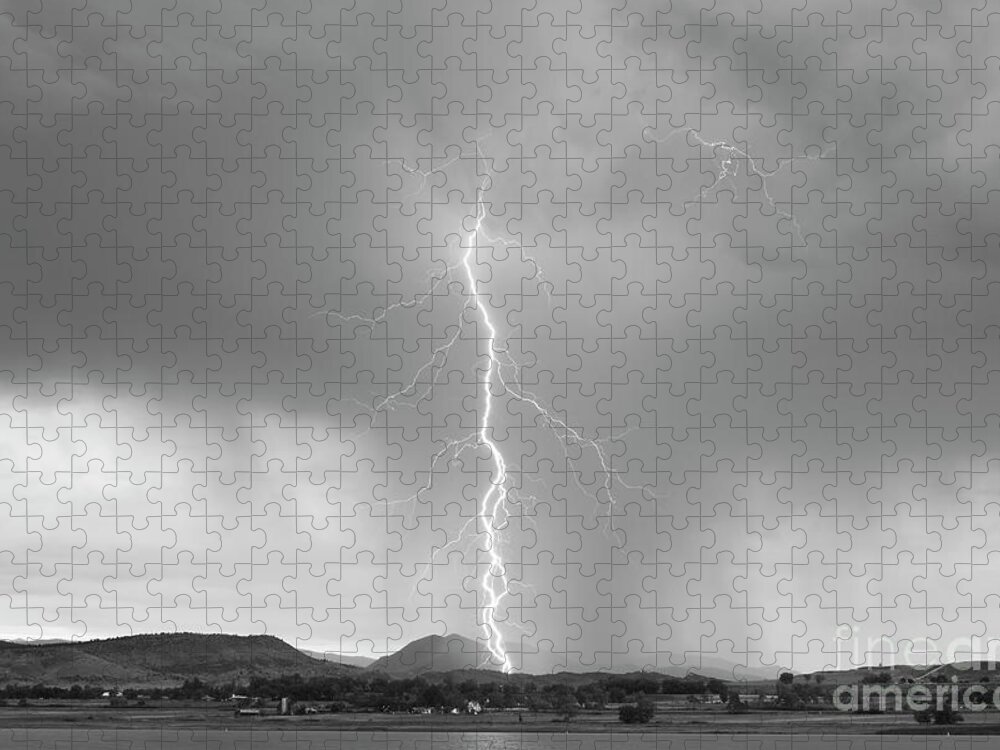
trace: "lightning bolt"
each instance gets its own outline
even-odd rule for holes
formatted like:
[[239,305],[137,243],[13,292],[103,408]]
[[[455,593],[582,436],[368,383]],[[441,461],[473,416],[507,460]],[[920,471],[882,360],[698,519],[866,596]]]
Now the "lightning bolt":
[[[388,506],[412,506],[433,488],[439,464],[452,465],[465,451],[486,447],[491,465],[489,484],[480,498],[476,512],[444,545],[435,549],[419,580],[425,580],[437,557],[472,536],[470,529],[476,523],[475,538],[487,558],[478,577],[480,589],[479,618],[489,653],[484,662],[497,663],[505,673],[514,670],[497,616],[512,589],[504,558],[504,531],[509,523],[512,504],[536,499],[529,494],[516,493],[509,480],[510,462],[494,438],[496,402],[500,397],[524,404],[536,412],[563,449],[566,459],[573,464],[578,460],[569,450],[574,445],[590,450],[600,464],[607,505],[608,529],[614,531],[615,482],[628,489],[645,490],[628,484],[616,473],[603,439],[591,437],[552,410],[543,398],[521,387],[521,364],[511,355],[492,316],[488,293],[482,291],[476,270],[488,262],[480,258],[481,248],[520,246],[512,238],[490,235],[487,230],[488,196],[494,177],[490,163],[477,137],[474,153],[464,152],[424,171],[401,160],[403,171],[420,179],[417,193],[427,185],[431,176],[464,159],[475,159],[479,175],[471,228],[464,232],[460,257],[443,269],[429,270],[424,281],[429,285],[422,293],[386,305],[369,316],[322,311],[315,314],[372,327],[385,323],[392,313],[420,308],[428,299],[432,301],[439,288],[461,276],[464,298],[457,317],[455,330],[431,350],[405,385],[366,404],[358,399],[349,399],[368,412],[387,412],[402,407],[414,407],[432,394],[438,378],[469,325],[468,311],[473,311],[486,336],[476,336],[477,343],[485,346],[485,368],[477,371],[478,388],[482,388],[482,401],[476,431],[447,441],[431,457],[426,483],[408,497],[383,501]],[[540,264],[521,248],[522,259],[532,266],[536,280],[545,282]],[[551,302],[550,284],[540,282],[539,291]],[[591,494],[574,472],[574,480],[583,494]],[[526,582],[518,581],[518,587],[531,588]],[[519,623],[507,620],[506,624],[519,628]],[[604,440],[619,440],[625,433]]]
[[[476,517],[470,518],[447,544],[435,550],[422,578],[439,555],[464,539],[473,521],[479,521],[487,562],[479,579],[482,593],[480,619],[490,655],[506,674],[514,668],[504,645],[502,632],[497,623],[497,613],[511,589],[502,553],[502,534],[509,511],[508,463],[499,445],[493,439],[494,389],[497,383],[503,384],[501,368],[507,355],[498,345],[498,331],[490,314],[490,306],[481,294],[475,269],[479,264],[480,237],[492,245],[516,245],[510,239],[488,236],[483,228],[487,213],[485,197],[492,179],[492,171],[487,167],[476,189],[475,225],[466,235],[465,249],[460,261],[432,279],[433,271],[426,276],[431,286],[425,293],[388,305],[372,316],[344,315],[335,311],[321,311],[316,314],[370,326],[383,323],[393,311],[416,308],[433,296],[440,285],[452,280],[452,274],[460,268],[464,271],[465,301],[459,313],[455,332],[432,350],[429,357],[416,370],[408,383],[394,392],[377,399],[372,404],[375,412],[396,408],[427,397],[436,383],[436,374],[422,391],[420,385],[427,372],[436,365],[440,373],[465,329],[465,312],[474,309],[487,333],[485,340],[487,361],[482,387],[484,395],[479,424],[475,434],[447,441],[432,457],[427,482],[411,496],[386,503],[390,505],[410,505],[432,489],[437,466],[443,461],[450,465],[465,451],[480,445],[488,449],[492,466],[488,488],[481,497]],[[402,169],[409,174],[421,177],[415,193],[425,188],[431,175],[442,171],[462,158],[473,158],[464,152],[429,170],[420,170],[402,161]],[[477,138],[475,157],[477,164],[486,160]],[[538,263],[528,257],[536,272],[540,275]],[[368,412],[369,405],[353,400]]]
[[[484,598],[482,619],[489,650],[505,672],[510,672],[511,666],[496,619],[496,613],[510,589],[502,553],[502,531],[505,527],[510,493],[507,483],[507,461],[500,447],[492,438],[491,419],[494,407],[494,384],[500,384],[502,394],[529,406],[542,417],[566,452],[566,458],[572,461],[568,452],[570,444],[575,443],[592,449],[601,466],[608,503],[608,529],[614,531],[614,510],[616,503],[613,487],[616,477],[606,450],[598,439],[588,437],[552,412],[539,397],[520,387],[520,365],[510,354],[507,347],[498,344],[498,331],[490,316],[489,306],[480,293],[473,266],[479,265],[478,254],[481,235],[489,246],[517,244],[508,238],[488,236],[484,228],[487,212],[485,197],[492,179],[492,172],[487,166],[484,177],[477,188],[475,224],[466,239],[466,249],[461,261],[464,270],[467,299],[465,308],[471,307],[476,310],[487,333],[485,340],[488,363],[483,383],[484,397],[482,416],[477,436],[479,444],[487,446],[493,462],[489,488],[481,499],[479,515],[483,525],[489,564],[482,574],[481,583]],[[487,163],[478,140],[476,144],[476,159]],[[541,269],[533,257],[525,256],[540,277]],[[625,483],[618,478],[623,487],[639,489]],[[505,367],[511,371],[512,377],[505,377]]]
[[[510,472],[518,469],[494,438],[498,399],[519,403],[533,411],[562,448],[568,462],[577,463],[585,453],[571,453],[571,448],[581,449],[597,460],[603,480],[596,492],[582,486],[577,471],[572,478],[582,493],[607,506],[605,533],[621,540],[615,527],[616,487],[633,490],[648,499],[662,497],[645,486],[629,484],[615,468],[608,444],[623,439],[632,429],[602,438],[570,423],[569,417],[549,407],[544,398],[522,387],[521,364],[511,353],[494,317],[490,293],[483,291],[477,271],[491,262],[479,254],[485,248],[519,246],[523,261],[532,265],[540,293],[551,303],[552,285],[545,280],[540,264],[511,238],[490,236],[486,225],[490,214],[488,196],[494,180],[492,165],[480,142],[489,135],[474,139],[475,150],[460,150],[443,161],[420,169],[420,163],[394,158],[405,173],[420,182],[408,197],[427,189],[433,175],[445,173],[454,165],[475,161],[476,183],[473,211],[464,215],[459,252],[454,261],[427,271],[422,292],[387,304],[368,316],[325,311],[317,313],[372,327],[382,324],[394,313],[421,309],[433,303],[443,285],[461,285],[463,298],[452,332],[434,346],[406,384],[367,403],[351,398],[367,412],[386,413],[402,407],[415,408],[431,395],[452,354],[475,317],[477,327],[476,382],[481,401],[475,430],[449,439],[431,456],[426,482],[408,497],[384,500],[386,505],[413,506],[432,490],[441,463],[446,469],[466,452],[484,448],[489,452],[489,480],[479,499],[477,509],[442,547],[435,547],[419,580],[426,580],[439,555],[474,538],[477,550],[485,553],[485,563],[478,560],[479,621],[489,653],[484,661],[499,664],[505,673],[514,670],[502,633],[499,614],[512,591],[504,554],[505,534],[514,505],[537,499],[511,485]],[[705,199],[723,183],[734,185],[742,162],[744,174],[760,178],[762,195],[773,212],[788,220],[801,241],[802,231],[795,216],[783,210],[772,194],[768,181],[797,160],[817,160],[828,152],[797,155],[779,160],[772,171],[765,169],[761,157],[751,155],[749,146],[741,147],[726,141],[707,139],[692,128],[679,128],[658,139],[650,126],[642,128],[643,138],[660,144],[683,132],[691,146],[711,151],[718,164],[714,182],[700,190],[689,202]],[[502,620],[507,627],[522,627],[509,618]],[[517,581],[518,587],[531,588],[526,582]]]
[[[801,243],[805,244],[802,228],[796,216],[792,213],[780,209],[768,186],[768,181],[796,161],[814,161],[825,158],[835,147],[831,145],[819,153],[800,154],[778,159],[774,170],[769,171],[757,165],[764,162],[762,158],[751,155],[749,147],[741,148],[725,140],[706,140],[699,131],[690,127],[681,127],[673,130],[661,138],[650,137],[651,142],[663,144],[681,132],[693,139],[698,147],[708,149],[714,153],[719,152],[718,171],[713,182],[699,191],[697,197],[685,203],[685,207],[693,202],[702,200],[713,192],[721,183],[726,182],[737,191],[734,179],[738,174],[740,161],[745,162],[745,173],[760,178],[761,191],[771,210],[789,222]],[[652,133],[654,129],[646,126],[642,131],[644,139],[647,133]]]
[[485,183],[477,188],[477,209],[475,225],[467,239],[467,248],[461,262],[466,274],[467,291],[487,332],[486,345],[488,364],[483,384],[484,400],[478,435],[479,442],[488,447],[494,467],[490,479],[490,486],[481,499],[479,514],[483,521],[487,555],[489,563],[482,574],[481,581],[484,600],[482,611],[483,626],[489,650],[505,673],[511,671],[511,666],[496,619],[496,613],[509,591],[509,584],[500,544],[501,514],[507,514],[507,462],[500,448],[491,437],[491,420],[494,404],[493,383],[500,378],[501,361],[497,349],[497,330],[490,317],[488,304],[480,297],[478,282],[472,267],[477,260],[480,233],[487,212],[483,198]]

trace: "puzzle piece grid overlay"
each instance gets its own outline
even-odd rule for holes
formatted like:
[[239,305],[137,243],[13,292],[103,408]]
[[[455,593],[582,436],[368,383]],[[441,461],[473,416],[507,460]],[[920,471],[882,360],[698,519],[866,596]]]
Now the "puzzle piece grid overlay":
[[[990,568],[1000,551],[998,277],[996,22],[986,2],[780,3],[311,3],[306,0],[155,4],[79,0],[12,3],[0,13],[0,244],[0,440],[0,624],[5,634],[76,638],[168,630],[264,632],[345,652],[385,652],[428,632],[487,633],[521,671],[694,663],[703,658],[802,669],[867,662],[978,638],[989,648],[1000,611]],[[503,503],[485,507],[497,475],[496,452],[504,457]],[[854,645],[884,636],[878,658]]]

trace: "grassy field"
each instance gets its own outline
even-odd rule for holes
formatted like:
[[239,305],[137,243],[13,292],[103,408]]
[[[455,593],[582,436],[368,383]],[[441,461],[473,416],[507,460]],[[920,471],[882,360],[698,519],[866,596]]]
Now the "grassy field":
[[965,714],[962,724],[944,727],[918,725],[909,714],[858,715],[829,711],[808,712],[760,711],[735,716],[715,707],[658,712],[651,723],[627,726],[619,722],[615,710],[582,712],[567,722],[555,713],[508,712],[471,715],[423,715],[350,712],[296,716],[277,716],[272,707],[259,716],[234,716],[232,708],[226,704],[172,701],[142,707],[112,708],[104,701],[35,701],[27,707],[0,707],[0,729],[84,728],[105,729],[199,728],[310,731],[355,731],[528,732],[535,733],[631,731],[681,733],[833,735],[842,734],[921,734],[925,733],[980,734],[1000,734],[1000,714],[996,710]]

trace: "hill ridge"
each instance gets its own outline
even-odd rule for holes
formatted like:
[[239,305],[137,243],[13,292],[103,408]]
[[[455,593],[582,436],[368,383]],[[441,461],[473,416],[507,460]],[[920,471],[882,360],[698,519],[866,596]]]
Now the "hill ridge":
[[255,675],[291,675],[297,673],[304,677],[340,674],[357,668],[311,658],[276,636],[265,634],[241,635],[218,633],[167,632],[122,636],[90,640],[40,644],[0,642],[0,684],[21,682],[66,685],[77,683],[131,685],[168,685],[195,678],[214,683],[247,679]]

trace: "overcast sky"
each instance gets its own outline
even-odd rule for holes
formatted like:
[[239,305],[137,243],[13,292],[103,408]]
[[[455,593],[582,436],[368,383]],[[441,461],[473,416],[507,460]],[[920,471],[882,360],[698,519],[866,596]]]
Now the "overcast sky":
[[[492,616],[513,668],[527,670],[695,663],[702,656],[799,670],[893,659],[865,647],[882,636],[897,660],[928,661],[973,639],[1000,654],[995,569],[1000,551],[1000,323],[997,109],[998,37],[978,3],[785,3],[586,3],[582,13],[571,3],[355,3],[177,2],[171,11],[122,0],[39,4],[17,1],[0,14],[0,244],[0,482],[0,636],[82,638],[176,629],[274,634],[302,647],[378,655],[431,632],[484,636],[490,587],[504,595]],[[493,558],[503,562],[508,582],[482,583]],[[489,492],[498,476],[496,450],[507,468],[503,493]]]

